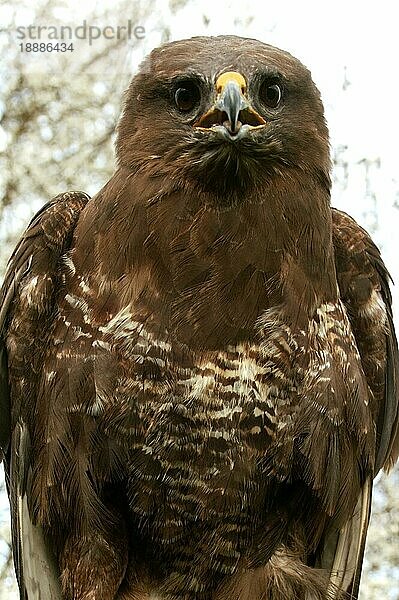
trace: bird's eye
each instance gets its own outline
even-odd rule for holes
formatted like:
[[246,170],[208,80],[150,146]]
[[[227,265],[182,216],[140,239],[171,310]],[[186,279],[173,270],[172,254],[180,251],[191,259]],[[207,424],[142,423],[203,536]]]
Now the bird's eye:
[[272,108],[276,108],[280,104],[282,97],[282,91],[280,85],[276,83],[271,82],[270,81],[266,81],[261,85],[259,95],[261,100],[267,107]]
[[199,104],[200,100],[200,91],[196,84],[191,82],[186,82],[176,89],[174,97],[175,103],[178,109],[182,112],[188,112],[192,110]]

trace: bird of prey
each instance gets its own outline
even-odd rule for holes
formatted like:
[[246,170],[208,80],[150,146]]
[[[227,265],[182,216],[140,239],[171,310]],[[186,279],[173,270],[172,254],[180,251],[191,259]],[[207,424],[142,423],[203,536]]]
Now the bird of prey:
[[289,53],[252,39],[222,36],[194,38],[167,44],[151,52],[127,90],[116,139],[117,169],[108,183],[92,198],[81,192],[63,193],[52,200],[33,218],[10,259],[1,297],[1,436],[12,515],[14,557],[22,600],[330,600],[357,598],[374,475],[382,468],[388,469],[398,457],[398,353],[392,319],[389,277],[379,252],[367,233],[348,215],[330,207],[329,139],[320,96],[307,69]]

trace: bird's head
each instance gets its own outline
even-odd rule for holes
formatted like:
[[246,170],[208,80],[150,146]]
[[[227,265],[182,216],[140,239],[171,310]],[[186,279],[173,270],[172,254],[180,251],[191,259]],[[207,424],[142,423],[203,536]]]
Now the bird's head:
[[301,179],[306,172],[328,187],[330,166],[328,134],[319,93],[308,70],[296,59],[288,53],[255,40],[231,36],[193,38],[171,43],[154,50],[144,62],[128,90],[123,114],[118,128],[117,153],[119,164],[133,169],[147,170],[150,175],[172,178],[177,185],[193,184],[228,203],[252,188],[264,189],[268,182],[283,177]]

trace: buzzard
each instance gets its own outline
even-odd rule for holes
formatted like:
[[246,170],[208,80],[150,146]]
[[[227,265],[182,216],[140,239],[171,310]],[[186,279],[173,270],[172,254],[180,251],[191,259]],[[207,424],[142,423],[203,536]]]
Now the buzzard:
[[22,600],[332,600],[357,598],[374,475],[382,468],[388,469],[398,457],[398,352],[392,320],[389,275],[370,236],[346,214],[330,207],[330,164],[328,135],[320,97],[308,70],[290,54],[255,40],[225,35],[177,41],[153,50],[128,88],[116,139],[117,171],[93,199],[81,192],[62,193],[42,208],[25,231],[10,260],[1,296],[1,436],[11,508],[14,556]]

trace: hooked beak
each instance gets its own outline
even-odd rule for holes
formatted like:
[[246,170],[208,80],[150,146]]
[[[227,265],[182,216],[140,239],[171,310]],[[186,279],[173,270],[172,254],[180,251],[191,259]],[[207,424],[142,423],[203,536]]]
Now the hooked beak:
[[251,106],[246,96],[247,85],[243,76],[237,72],[226,72],[219,76],[216,82],[217,99],[213,107],[196,122],[194,126],[202,130],[216,129],[220,130],[231,139],[239,139],[243,133],[251,129],[262,127],[267,123]]

